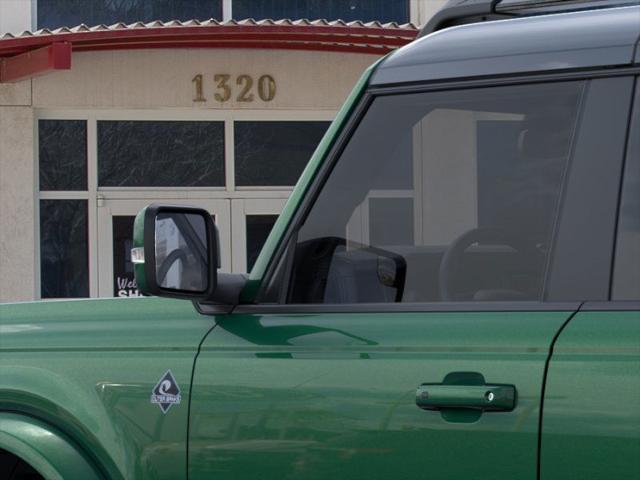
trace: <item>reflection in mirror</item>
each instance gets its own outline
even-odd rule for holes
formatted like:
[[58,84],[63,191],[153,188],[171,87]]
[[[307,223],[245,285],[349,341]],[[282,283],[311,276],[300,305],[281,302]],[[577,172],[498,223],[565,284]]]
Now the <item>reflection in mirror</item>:
[[166,212],[160,212],[155,219],[155,241],[156,275],[158,285],[163,289],[167,289],[194,292],[205,292],[208,287],[208,249],[205,219],[201,215],[188,213]]

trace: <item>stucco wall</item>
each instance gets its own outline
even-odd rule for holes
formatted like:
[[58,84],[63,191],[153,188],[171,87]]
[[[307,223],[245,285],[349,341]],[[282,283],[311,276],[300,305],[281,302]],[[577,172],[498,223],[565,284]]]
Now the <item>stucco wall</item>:
[[[327,52],[221,49],[160,50],[143,50],[73,53],[71,70],[57,72],[33,79],[33,98],[35,107],[71,107],[148,108],[171,107],[234,109],[322,109],[335,110],[339,107],[365,68],[378,58],[372,55]],[[261,101],[254,91],[254,102],[238,102],[237,97],[240,87],[236,83],[237,75],[250,75],[256,82],[261,75],[269,74],[276,80],[277,90],[275,98],[269,102]],[[215,101],[216,84],[214,74],[230,74],[229,84],[233,92],[229,101],[223,103]],[[203,92],[208,102],[193,103],[194,91],[193,77],[198,74],[203,74]]]
[[31,87],[30,80],[16,84],[0,85],[0,301],[16,301],[33,299],[35,292],[36,263],[34,258],[35,246],[35,209],[36,203],[34,165],[34,118],[31,106]]
[[417,25],[423,25],[439,10],[446,4],[448,0],[410,0],[411,22]]
[[12,33],[19,33],[26,30],[32,30],[33,27],[32,22],[32,0],[0,0],[0,34],[9,32]]

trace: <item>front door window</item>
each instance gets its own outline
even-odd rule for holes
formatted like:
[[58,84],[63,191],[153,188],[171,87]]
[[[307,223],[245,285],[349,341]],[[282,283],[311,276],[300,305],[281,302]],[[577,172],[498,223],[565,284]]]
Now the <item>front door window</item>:
[[441,301],[536,301],[544,298],[544,279],[553,244],[553,231],[558,213],[564,176],[570,157],[585,82],[566,82],[380,96],[376,98],[346,147],[310,211],[295,236],[295,258],[286,294],[288,303],[436,302]]

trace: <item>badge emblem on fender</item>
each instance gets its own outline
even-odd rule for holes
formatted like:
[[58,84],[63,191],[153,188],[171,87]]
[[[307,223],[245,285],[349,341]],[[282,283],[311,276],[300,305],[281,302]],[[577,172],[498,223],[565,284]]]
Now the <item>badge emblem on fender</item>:
[[181,398],[180,389],[171,371],[167,370],[152,390],[150,400],[152,404],[158,404],[163,413],[167,413],[171,406],[175,404],[180,404]]

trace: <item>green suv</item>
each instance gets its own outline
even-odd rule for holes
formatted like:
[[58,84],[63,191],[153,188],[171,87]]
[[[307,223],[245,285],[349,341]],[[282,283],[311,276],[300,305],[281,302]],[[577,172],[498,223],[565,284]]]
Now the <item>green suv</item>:
[[633,1],[453,0],[428,24],[419,39],[384,58],[363,75],[311,159],[249,276],[217,273],[219,255],[216,229],[209,213],[199,209],[153,205],[141,211],[135,221],[133,259],[140,289],[159,298],[66,301],[0,305],[0,478],[5,479],[329,479],[640,479],[640,7]]

